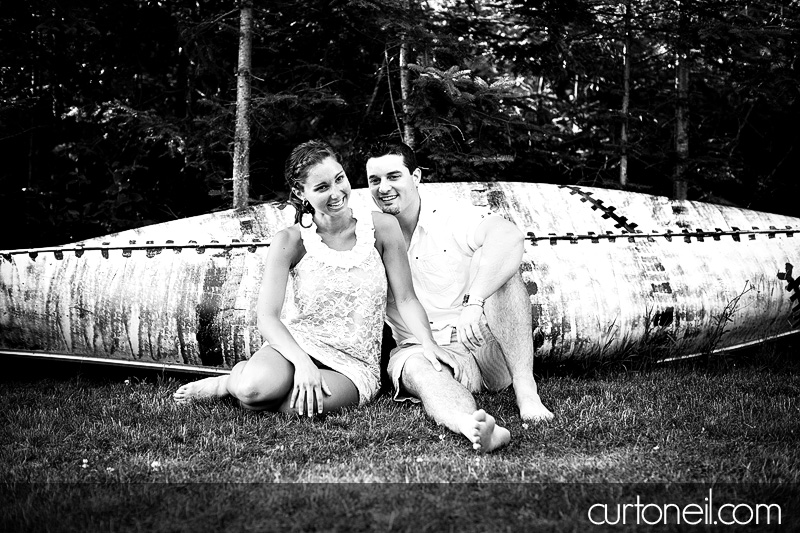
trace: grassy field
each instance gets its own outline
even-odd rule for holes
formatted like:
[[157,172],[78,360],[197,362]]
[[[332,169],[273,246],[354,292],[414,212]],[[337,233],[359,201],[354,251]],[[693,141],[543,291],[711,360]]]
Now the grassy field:
[[[512,392],[480,395],[477,402],[512,431],[512,444],[496,454],[478,455],[459,437],[435,425],[416,407],[395,404],[385,395],[373,405],[317,419],[298,419],[276,414],[244,412],[229,402],[181,407],[172,404],[171,393],[190,377],[62,364],[13,360],[1,380],[2,420],[0,435],[2,531],[189,531],[198,529],[356,531],[584,531],[591,527],[587,513],[592,504],[644,501],[702,504],[712,487],[715,502],[780,503],[783,529],[800,527],[800,363],[787,343],[736,355],[664,365],[634,363],[597,366],[577,365],[536,368],[543,401],[557,416],[544,425],[524,424],[516,413]],[[661,526],[660,530],[680,530],[680,526]],[[692,530],[712,528],[701,524]]]

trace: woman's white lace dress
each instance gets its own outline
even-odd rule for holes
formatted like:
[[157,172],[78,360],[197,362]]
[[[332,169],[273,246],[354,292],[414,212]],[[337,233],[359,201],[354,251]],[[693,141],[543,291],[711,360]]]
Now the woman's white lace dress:
[[349,378],[359,390],[359,404],[364,404],[376,397],[380,384],[380,354],[387,293],[387,280],[383,263],[374,245],[375,239],[371,212],[356,214],[356,244],[349,251],[339,251],[329,248],[317,233],[315,223],[309,228],[299,227],[306,254],[291,271],[281,319],[302,349],[315,360]]

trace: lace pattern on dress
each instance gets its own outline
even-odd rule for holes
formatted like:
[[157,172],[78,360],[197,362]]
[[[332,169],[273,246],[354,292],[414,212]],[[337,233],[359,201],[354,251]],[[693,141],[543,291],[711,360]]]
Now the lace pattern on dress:
[[380,380],[379,365],[383,323],[385,315],[387,282],[383,263],[374,245],[375,239],[371,213],[356,213],[356,244],[350,250],[338,251],[328,247],[316,231],[316,225],[300,230],[306,254],[291,272],[283,320],[297,342],[311,357],[351,379],[359,390],[360,404],[369,401],[377,394]]

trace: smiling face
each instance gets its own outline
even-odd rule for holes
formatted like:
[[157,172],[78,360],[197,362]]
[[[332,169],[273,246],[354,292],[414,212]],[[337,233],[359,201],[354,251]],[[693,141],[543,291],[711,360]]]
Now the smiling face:
[[375,202],[382,211],[394,215],[398,215],[413,209],[419,205],[420,200],[417,188],[421,175],[419,168],[411,172],[405,164],[402,155],[390,154],[371,158],[367,161],[366,168],[370,192]]
[[295,194],[301,198],[308,201],[314,209],[316,214],[332,216],[336,216],[346,210],[351,192],[351,186],[341,164],[332,157],[328,157],[309,168],[305,180],[302,185],[302,190],[295,189]]

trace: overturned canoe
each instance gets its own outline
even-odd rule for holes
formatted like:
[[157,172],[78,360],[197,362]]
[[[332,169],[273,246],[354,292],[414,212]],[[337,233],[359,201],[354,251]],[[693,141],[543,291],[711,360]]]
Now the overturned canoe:
[[[800,260],[800,219],[697,202],[679,201],[638,193],[585,187],[507,183],[424,184],[431,193],[474,204],[487,205],[517,224],[527,236],[522,271],[531,300],[537,355],[547,360],[614,358],[647,351],[662,359],[732,349],[795,333],[800,322],[800,282],[793,278],[793,268]],[[264,203],[241,211],[231,210],[158,224],[60,247],[0,251],[0,352],[30,354],[219,372],[248,357],[263,343],[256,327],[255,304],[270,237],[293,221],[293,208]],[[371,208],[373,204],[367,190],[353,190],[352,205]]]

